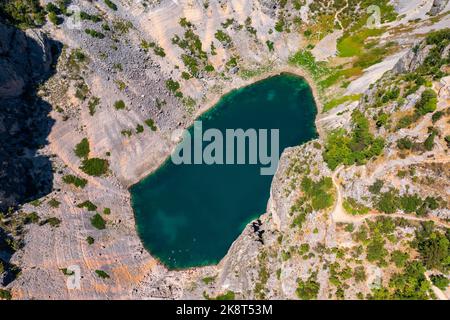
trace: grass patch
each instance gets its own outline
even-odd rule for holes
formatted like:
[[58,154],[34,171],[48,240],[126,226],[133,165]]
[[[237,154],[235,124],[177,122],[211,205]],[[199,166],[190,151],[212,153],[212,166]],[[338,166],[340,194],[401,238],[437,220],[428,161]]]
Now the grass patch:
[[341,57],[348,57],[359,56],[363,54],[365,42],[369,37],[373,37],[378,36],[384,33],[384,29],[363,29],[351,34],[345,34],[339,39],[337,44],[338,54]]
[[341,97],[331,100],[326,103],[325,104],[323,108],[323,112],[326,112],[344,103],[349,102],[359,101],[360,97],[361,99],[361,94],[355,94],[353,95],[349,95]]

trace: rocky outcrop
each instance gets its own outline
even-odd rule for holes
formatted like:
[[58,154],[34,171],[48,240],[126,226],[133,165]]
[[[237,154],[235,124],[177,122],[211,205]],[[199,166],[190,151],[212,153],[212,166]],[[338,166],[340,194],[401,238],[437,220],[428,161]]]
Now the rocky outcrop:
[[4,211],[8,207],[15,206],[36,196],[48,193],[51,189],[51,165],[48,159],[44,157],[36,156],[37,149],[44,146],[52,121],[47,115],[50,109],[49,105],[36,97],[35,92],[38,84],[50,76],[52,63],[56,57],[54,53],[58,46],[46,37],[43,32],[32,30],[25,32],[13,27],[0,23],[0,182],[0,211]]
[[444,9],[448,3],[449,0],[434,0],[432,7],[429,12],[429,15],[434,16],[435,16],[441,13]]

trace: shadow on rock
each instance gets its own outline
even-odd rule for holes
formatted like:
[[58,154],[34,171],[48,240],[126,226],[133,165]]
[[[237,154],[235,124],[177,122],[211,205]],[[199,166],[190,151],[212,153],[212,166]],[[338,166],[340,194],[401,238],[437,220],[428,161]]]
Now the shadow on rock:
[[49,117],[51,106],[37,96],[37,90],[40,84],[49,78],[55,71],[54,67],[59,56],[62,46],[59,42],[52,41],[42,32],[38,30],[30,30],[24,31],[5,24],[0,19],[0,214],[0,284],[10,281],[1,273],[9,268],[9,259],[11,252],[15,250],[14,239],[22,233],[14,223],[13,211],[21,205],[44,196],[52,191],[53,185],[52,165],[48,157],[39,152],[48,142],[47,138],[55,121]]

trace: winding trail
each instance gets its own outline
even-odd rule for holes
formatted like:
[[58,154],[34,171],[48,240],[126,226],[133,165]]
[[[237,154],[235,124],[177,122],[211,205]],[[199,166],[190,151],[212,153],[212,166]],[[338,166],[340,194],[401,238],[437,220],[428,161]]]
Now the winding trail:
[[363,215],[359,215],[355,216],[347,213],[343,207],[343,198],[341,189],[336,177],[345,166],[340,166],[333,172],[332,176],[332,180],[334,185],[336,189],[336,198],[335,205],[331,214],[332,218],[335,223],[358,223],[368,219],[382,216],[386,217],[397,218],[403,218],[408,220],[424,222],[428,221],[432,221],[436,224],[442,227],[450,228],[450,223],[444,222],[437,218],[433,217],[419,217],[411,215],[405,214],[389,214],[373,212]]

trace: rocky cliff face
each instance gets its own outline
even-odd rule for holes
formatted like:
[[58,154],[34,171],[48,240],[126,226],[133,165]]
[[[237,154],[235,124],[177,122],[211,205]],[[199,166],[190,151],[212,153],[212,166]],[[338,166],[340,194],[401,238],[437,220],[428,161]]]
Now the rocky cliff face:
[[42,196],[51,191],[52,182],[51,164],[47,157],[36,155],[38,149],[44,145],[53,121],[48,116],[51,107],[36,96],[37,86],[51,75],[51,65],[57,60],[56,52],[58,48],[55,43],[51,42],[43,32],[32,30],[26,32],[0,23],[0,142],[0,183],[2,187],[0,191],[0,211],[4,211],[9,207],[15,206]]

